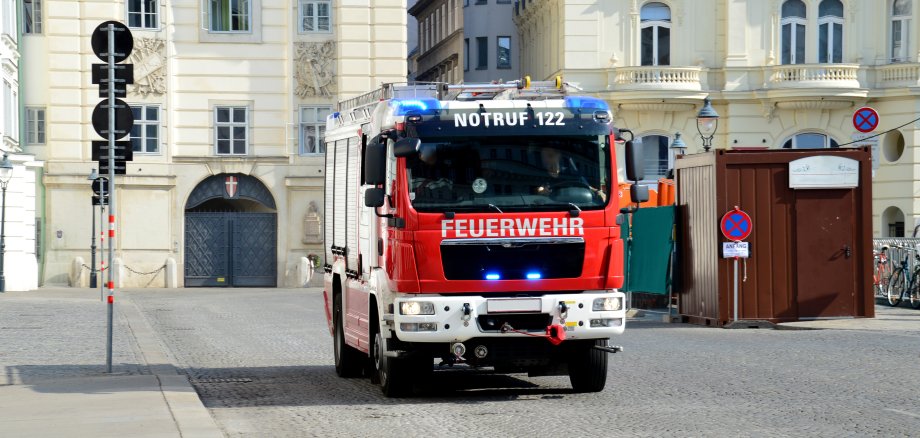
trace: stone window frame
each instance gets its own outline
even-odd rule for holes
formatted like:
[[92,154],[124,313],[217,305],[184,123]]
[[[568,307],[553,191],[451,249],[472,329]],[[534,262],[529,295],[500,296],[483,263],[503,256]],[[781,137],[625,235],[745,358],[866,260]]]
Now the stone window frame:
[[[146,1],[142,0],[139,3],[141,7],[141,11],[132,11],[132,0],[125,0],[125,22],[128,27],[132,29],[136,29],[148,31],[156,31],[160,30],[160,13],[159,15],[160,4],[160,0],[153,0],[154,5],[151,11],[146,10]],[[138,15],[141,20],[141,25],[137,26],[131,25],[131,15]],[[145,26],[146,20],[144,20],[150,16],[152,17],[153,26]]]
[[[334,20],[332,0],[298,0],[298,33],[307,35],[318,34],[330,34],[333,32]],[[315,29],[318,27],[318,19],[322,17],[318,13],[318,7],[321,3],[327,5],[328,15],[328,29],[325,30],[304,30],[305,11],[308,4],[313,6],[314,13],[312,16],[316,24]]]
[[45,145],[47,142],[47,112],[45,107],[27,106],[25,109],[26,120],[25,125],[26,130],[25,141],[25,145]]
[[[162,115],[160,106],[156,104],[138,103],[129,105],[134,112],[135,108],[140,108],[140,118],[135,116],[134,124],[129,135],[129,141],[131,141],[134,153],[148,155],[157,155],[161,154],[160,148],[161,140],[160,130],[162,119]],[[148,126],[155,126],[155,150],[148,150],[147,146],[149,143]],[[147,119],[150,109],[156,110],[156,119]],[[141,149],[134,149],[134,140],[139,138]],[[136,130],[141,135],[134,135]]]
[[[671,8],[667,3],[660,2],[649,2],[643,5],[640,11],[640,33],[639,37],[640,51],[640,65],[656,66],[663,65],[671,65],[671,42],[673,39],[671,33],[672,26],[671,17]],[[644,11],[650,10],[651,6],[656,4],[664,6],[667,10],[668,14],[667,19],[645,19],[641,18]],[[668,62],[665,64],[659,64],[660,53],[659,38],[662,29],[668,29]],[[651,63],[647,64],[642,60],[643,44],[642,34],[647,29],[651,29],[652,38],[651,43]]]
[[[325,117],[321,118],[317,117],[320,111],[324,111],[328,114],[332,113],[332,105],[301,105],[298,110],[299,124],[298,143],[299,141],[298,152],[300,156],[320,156],[325,154],[325,134],[326,122]],[[305,152],[306,140],[306,128],[315,127],[317,132],[315,145],[321,150],[313,152]],[[306,112],[312,112],[312,118],[305,117]]]
[[[212,105],[213,141],[213,151],[216,156],[243,156],[250,155],[251,136],[252,104],[248,103],[221,103]],[[233,152],[234,146],[234,128],[243,128],[243,132],[245,136],[243,145],[244,147],[244,152]],[[225,139],[229,141],[229,151],[224,153],[220,152],[220,128],[225,127],[230,128],[229,132],[229,138]],[[219,114],[222,109],[230,109],[227,123],[219,121]],[[244,110],[244,121],[240,122],[234,121],[235,112],[239,110]]]

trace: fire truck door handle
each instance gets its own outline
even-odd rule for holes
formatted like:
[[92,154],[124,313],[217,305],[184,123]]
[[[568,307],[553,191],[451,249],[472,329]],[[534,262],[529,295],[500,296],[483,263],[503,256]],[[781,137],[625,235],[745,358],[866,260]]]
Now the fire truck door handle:
[[843,250],[846,258],[850,258],[852,253],[851,247],[848,245],[844,245]]
[[377,248],[378,256],[383,256],[384,252],[384,243],[382,238],[378,238],[377,241]]

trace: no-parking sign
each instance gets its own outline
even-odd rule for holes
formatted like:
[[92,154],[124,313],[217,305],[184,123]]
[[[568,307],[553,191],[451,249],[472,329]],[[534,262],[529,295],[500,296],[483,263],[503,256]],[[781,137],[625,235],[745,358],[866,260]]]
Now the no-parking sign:
[[739,241],[744,240],[750,236],[753,227],[751,217],[745,212],[736,207],[724,215],[720,222],[720,229],[723,235],[728,239],[734,241]]
[[867,133],[876,129],[879,123],[879,115],[875,109],[868,107],[862,107],[855,111],[853,118],[853,125],[860,133]]

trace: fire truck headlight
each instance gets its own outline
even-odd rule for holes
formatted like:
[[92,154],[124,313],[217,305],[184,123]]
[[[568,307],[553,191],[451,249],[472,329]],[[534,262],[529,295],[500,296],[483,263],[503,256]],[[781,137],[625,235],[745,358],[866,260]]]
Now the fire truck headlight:
[[616,311],[622,309],[622,297],[606,297],[602,298],[596,298],[593,303],[592,310],[595,311]]
[[434,315],[434,304],[431,302],[415,301],[400,302],[400,314],[405,315]]

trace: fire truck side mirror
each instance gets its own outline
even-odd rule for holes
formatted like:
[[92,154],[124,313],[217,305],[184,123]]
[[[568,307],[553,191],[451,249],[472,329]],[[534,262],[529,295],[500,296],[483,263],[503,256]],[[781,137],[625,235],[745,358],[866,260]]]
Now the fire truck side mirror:
[[644,179],[644,173],[642,151],[641,144],[635,144],[632,140],[625,142],[625,168],[627,179],[631,181],[638,181]]
[[365,191],[365,206],[367,207],[378,208],[384,205],[385,194],[385,190],[382,188],[370,188]]
[[364,161],[364,184],[377,186],[386,183],[386,143],[371,143],[366,146]]
[[640,203],[645,202],[649,200],[649,190],[648,186],[641,185],[637,184],[630,185],[630,198],[632,203]]
[[394,155],[397,157],[407,157],[418,153],[421,143],[420,139],[416,138],[407,137],[399,140],[395,143],[394,150]]

